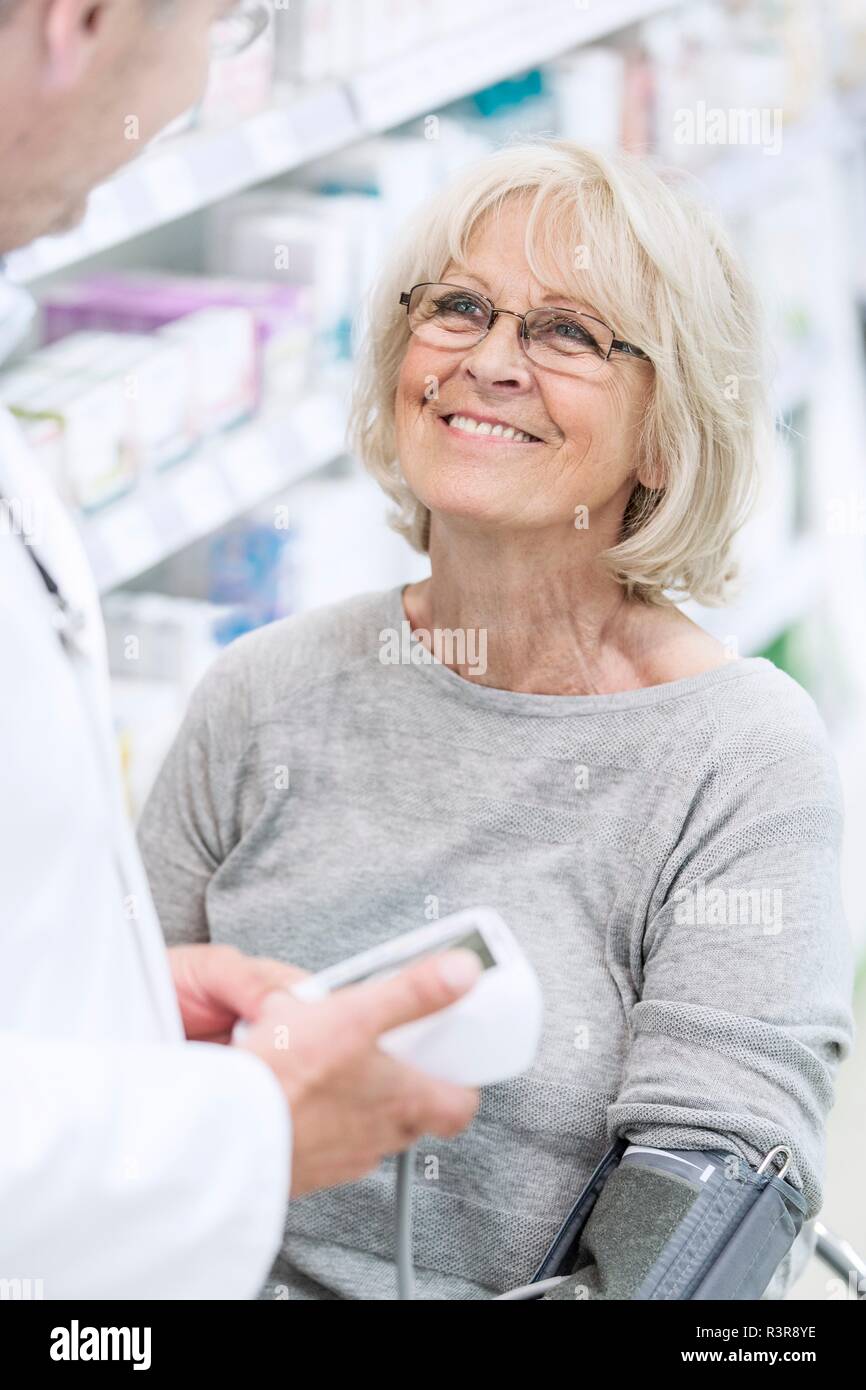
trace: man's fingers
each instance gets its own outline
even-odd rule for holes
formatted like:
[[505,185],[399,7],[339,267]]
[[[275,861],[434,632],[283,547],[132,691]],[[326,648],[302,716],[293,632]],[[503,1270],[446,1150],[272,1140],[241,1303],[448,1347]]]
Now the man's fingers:
[[339,1001],[343,1019],[355,1029],[359,1035],[373,1041],[393,1028],[431,1014],[457,1001],[477,982],[482,970],[478,957],[471,951],[460,949],[427,958],[387,979],[358,985],[340,991],[332,998]]
[[295,984],[306,978],[309,972],[288,964],[267,958],[257,958],[253,961],[255,977],[261,992],[259,997],[263,997],[272,990],[289,990]]
[[414,1098],[418,1108],[418,1132],[446,1139],[454,1138],[468,1126],[476,1113],[480,1099],[478,1090],[472,1089],[433,1079],[411,1068],[414,1074]]
[[213,953],[208,965],[207,987],[212,996],[237,1016],[244,1019],[256,1019],[264,998],[275,991],[286,991],[306,976],[307,972],[273,959],[248,956],[232,948],[212,948]]

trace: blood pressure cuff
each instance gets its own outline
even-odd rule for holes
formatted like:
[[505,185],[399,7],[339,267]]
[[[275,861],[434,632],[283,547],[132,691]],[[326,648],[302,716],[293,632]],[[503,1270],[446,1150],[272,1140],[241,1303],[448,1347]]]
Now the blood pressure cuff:
[[659,1150],[617,1142],[605,1156],[569,1214],[534,1277],[534,1282],[557,1275],[570,1276],[545,1296],[546,1300],[759,1300],[801,1229],[808,1209],[802,1194],[772,1170],[756,1171],[740,1156],[717,1151]]

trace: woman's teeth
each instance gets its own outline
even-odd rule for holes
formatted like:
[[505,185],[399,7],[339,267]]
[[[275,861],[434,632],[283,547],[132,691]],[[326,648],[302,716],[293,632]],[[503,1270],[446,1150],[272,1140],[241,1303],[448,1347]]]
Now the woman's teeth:
[[449,417],[445,417],[446,424],[451,428],[455,428],[465,432],[487,435],[517,442],[541,442],[537,437],[509,426],[496,425],[455,414]]

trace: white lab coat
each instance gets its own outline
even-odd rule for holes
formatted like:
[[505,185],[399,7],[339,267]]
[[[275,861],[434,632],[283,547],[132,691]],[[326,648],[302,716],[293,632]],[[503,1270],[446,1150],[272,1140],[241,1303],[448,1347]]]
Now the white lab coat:
[[[53,606],[39,574],[4,512],[0,517],[0,1166],[0,1280],[38,1280],[46,1298],[249,1298],[260,1288],[280,1240],[289,1186],[290,1125],[284,1098],[269,1070],[256,1058],[237,1049],[185,1042],[161,935],[123,805],[111,724],[104,638],[98,601],[78,534],[31,458],[13,418],[0,408],[0,493],[12,501],[17,520],[36,526],[34,548],[70,604],[87,615],[79,653],[69,654],[53,626]],[[0,321],[9,321],[14,293],[0,283]]]

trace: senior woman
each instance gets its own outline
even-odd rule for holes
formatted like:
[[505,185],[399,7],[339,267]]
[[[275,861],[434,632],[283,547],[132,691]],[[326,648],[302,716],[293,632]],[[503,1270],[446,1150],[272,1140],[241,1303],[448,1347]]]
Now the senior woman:
[[[431,577],[280,622],[234,643],[201,684],[142,819],[141,842],[168,941],[223,941],[315,970],[465,906],[489,902],[500,910],[536,967],[547,1014],[538,1060],[525,1077],[487,1089],[474,1125],[454,1142],[422,1142],[414,1180],[415,1254],[422,1298],[486,1298],[529,1278],[578,1192],[615,1135],[648,1147],[725,1150],[756,1166],[776,1144],[791,1148],[790,1178],[813,1217],[821,1205],[824,1129],[837,1065],[851,1047],[851,959],[839,895],[840,793],[826,734],[809,695],[765,658],[736,658],[683,614],[674,599],[719,602],[732,575],[730,545],[749,508],[770,437],[756,299],[721,230],[680,183],[627,158],[601,158],[568,142],[536,142],[497,151],[448,187],[410,228],[376,288],[357,384],[353,434],[359,452],[398,507],[397,526],[431,560]],[[293,1202],[268,1291],[296,1298],[392,1298],[393,1166],[365,1181]],[[618,1288],[616,1267],[583,1272],[590,1297]],[[791,1278],[800,1237],[769,1291],[775,1297]],[[642,1224],[666,1219],[646,1202]]]

